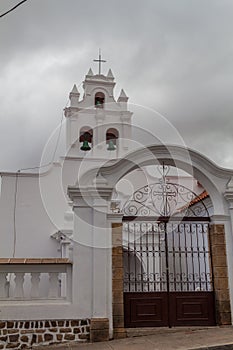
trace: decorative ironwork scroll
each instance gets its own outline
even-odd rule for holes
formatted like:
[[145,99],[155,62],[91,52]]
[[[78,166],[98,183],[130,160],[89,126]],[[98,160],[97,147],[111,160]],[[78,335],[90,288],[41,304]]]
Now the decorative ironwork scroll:
[[[167,175],[170,167],[163,167],[163,173],[161,179],[156,183],[150,184],[143,187],[134,192],[132,196],[125,204],[122,211],[125,216],[177,216],[200,217],[208,217],[209,215],[208,211],[203,201],[203,193],[198,195],[185,186],[176,183],[168,182]],[[207,192],[205,196],[208,196]]]

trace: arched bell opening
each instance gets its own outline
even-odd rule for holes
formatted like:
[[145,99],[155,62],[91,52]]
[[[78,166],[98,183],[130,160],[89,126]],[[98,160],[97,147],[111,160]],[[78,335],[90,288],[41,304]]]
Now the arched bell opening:
[[104,93],[100,92],[97,92],[95,95],[95,107],[98,108],[104,108],[105,98],[105,97]]
[[118,142],[119,134],[118,130],[114,128],[109,128],[106,133],[106,138],[107,150],[111,151],[116,150],[117,146],[118,146]]
[[90,151],[92,147],[93,133],[93,132],[92,128],[88,127],[89,126],[85,126],[80,129],[79,143],[80,141],[80,149],[83,151]]

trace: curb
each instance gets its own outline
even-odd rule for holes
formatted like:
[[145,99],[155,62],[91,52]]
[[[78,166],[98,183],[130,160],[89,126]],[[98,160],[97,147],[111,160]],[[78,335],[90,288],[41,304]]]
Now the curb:
[[214,346],[210,346],[198,348],[192,349],[189,350],[233,350],[233,343],[231,344],[220,345]]

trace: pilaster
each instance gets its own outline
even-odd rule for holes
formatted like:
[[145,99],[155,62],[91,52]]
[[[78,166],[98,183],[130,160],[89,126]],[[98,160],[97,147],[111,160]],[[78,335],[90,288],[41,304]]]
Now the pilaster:
[[[225,190],[224,196],[228,204],[229,216],[228,222],[225,226],[226,229],[228,229],[228,236],[226,233],[226,243],[227,257],[229,276],[230,297],[231,302],[233,299],[233,261],[232,252],[231,248],[233,244],[233,192],[233,178],[232,176],[226,187],[226,192]],[[232,302],[231,309],[233,315],[233,304]]]
[[217,223],[219,224],[212,224],[210,230],[210,243],[212,259],[213,276],[214,284],[215,297],[216,309],[216,321],[218,325],[231,325],[231,311],[230,298],[228,278],[228,272],[226,252],[226,248],[225,231],[224,224]]
[[123,260],[123,255],[122,234],[122,223],[112,223],[112,297],[113,319],[113,334],[114,338],[126,338],[126,332],[124,326],[124,298],[123,294],[124,290],[123,285],[123,277],[124,273]]
[[233,179],[232,177],[227,186],[226,192],[225,190],[224,196],[228,203],[229,211],[231,219],[231,225],[233,229]]
[[73,281],[73,294],[81,315],[86,315],[91,318],[109,318],[109,293],[109,284],[111,261],[111,231],[109,223],[107,219],[108,201],[112,192],[112,188],[107,187],[103,177],[99,176],[95,181],[95,185],[83,188],[73,187],[68,187],[68,193],[74,204],[73,206],[75,215],[74,222],[74,236]]

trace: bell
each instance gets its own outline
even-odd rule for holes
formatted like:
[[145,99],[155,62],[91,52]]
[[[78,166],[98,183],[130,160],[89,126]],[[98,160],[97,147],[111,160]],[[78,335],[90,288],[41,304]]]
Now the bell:
[[87,140],[85,140],[84,139],[83,144],[80,149],[83,151],[87,151],[91,150],[91,147],[89,145]]
[[117,148],[116,147],[113,142],[114,141],[110,140],[109,141],[107,149],[109,151],[113,151]]

